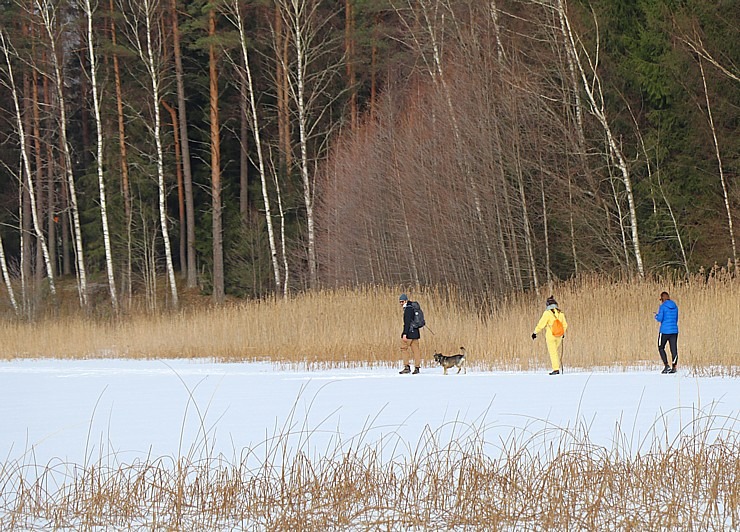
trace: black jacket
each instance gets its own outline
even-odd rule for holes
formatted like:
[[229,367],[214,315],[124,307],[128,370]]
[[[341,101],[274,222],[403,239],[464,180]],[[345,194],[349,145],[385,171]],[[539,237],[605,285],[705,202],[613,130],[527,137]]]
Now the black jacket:
[[404,325],[402,335],[406,335],[406,339],[420,339],[420,329],[411,329],[411,324],[415,316],[415,312],[410,300],[409,300],[404,308]]

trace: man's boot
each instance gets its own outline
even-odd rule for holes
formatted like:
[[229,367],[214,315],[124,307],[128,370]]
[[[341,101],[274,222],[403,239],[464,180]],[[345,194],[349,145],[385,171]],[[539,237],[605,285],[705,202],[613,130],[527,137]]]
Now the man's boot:
[[415,366],[415,368],[413,372],[411,373],[414,374],[419,374],[420,372],[420,368],[417,366]]
[[673,365],[668,372],[668,373],[673,374],[677,373],[677,364],[673,364]]
[[410,364],[409,366],[408,364],[404,366],[403,370],[402,370],[398,373],[403,374],[407,374],[411,373],[411,371]]
[[661,373],[663,374],[667,374],[671,372],[671,367],[669,365],[665,365],[665,366]]

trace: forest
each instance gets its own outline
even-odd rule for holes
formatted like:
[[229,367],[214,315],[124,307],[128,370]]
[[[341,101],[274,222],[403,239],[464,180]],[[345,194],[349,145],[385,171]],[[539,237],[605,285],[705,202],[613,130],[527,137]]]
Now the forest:
[[734,275],[739,261],[734,222],[740,213],[740,29],[740,3],[733,0],[17,0],[0,0],[0,311],[28,318],[58,305],[122,312],[136,304],[151,310],[181,307],[189,297],[206,296],[214,301],[284,297],[311,290],[369,286],[450,287],[487,299],[538,290],[558,281],[594,274],[634,280],[656,275],[686,276],[720,270]]

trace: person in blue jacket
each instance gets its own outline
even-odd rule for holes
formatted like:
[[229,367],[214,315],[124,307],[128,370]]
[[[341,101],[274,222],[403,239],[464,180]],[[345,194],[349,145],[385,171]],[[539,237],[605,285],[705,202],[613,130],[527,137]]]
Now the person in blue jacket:
[[[661,304],[655,316],[655,320],[660,323],[658,342],[658,350],[664,365],[663,374],[676,373],[677,369],[678,357],[677,342],[679,329],[678,328],[678,307],[675,302],[671,300],[669,294],[665,291],[660,294]],[[669,344],[672,357],[672,364],[669,365],[665,349],[667,343]]]

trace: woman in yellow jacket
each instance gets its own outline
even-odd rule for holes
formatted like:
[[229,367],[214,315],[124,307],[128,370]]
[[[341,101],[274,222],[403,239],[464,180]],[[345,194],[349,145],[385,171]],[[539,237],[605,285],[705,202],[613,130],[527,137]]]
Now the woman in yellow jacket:
[[549,375],[556,375],[560,374],[560,361],[559,350],[566,330],[568,325],[564,314],[558,307],[557,301],[551,295],[546,302],[546,308],[535,329],[532,335],[532,339],[535,340],[539,332],[544,329],[546,330],[546,340],[553,370]]

